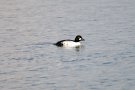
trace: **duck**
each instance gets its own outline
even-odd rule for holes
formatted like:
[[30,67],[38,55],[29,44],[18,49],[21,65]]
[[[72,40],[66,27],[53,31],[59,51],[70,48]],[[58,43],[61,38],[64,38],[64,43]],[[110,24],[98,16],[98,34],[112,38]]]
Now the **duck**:
[[85,39],[83,39],[81,35],[77,35],[74,40],[67,39],[58,41],[59,42],[55,43],[56,46],[61,47],[77,47],[81,46],[80,40],[81,41],[85,41]]

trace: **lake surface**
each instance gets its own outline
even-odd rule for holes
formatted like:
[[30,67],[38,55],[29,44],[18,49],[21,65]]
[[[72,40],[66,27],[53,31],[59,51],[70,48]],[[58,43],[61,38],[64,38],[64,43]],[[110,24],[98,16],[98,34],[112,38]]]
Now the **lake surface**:
[[[135,90],[135,0],[0,0],[0,90],[66,90]],[[79,48],[62,48],[52,45],[59,40],[66,39],[74,39],[79,33],[85,40],[85,42],[82,42],[83,46]]]

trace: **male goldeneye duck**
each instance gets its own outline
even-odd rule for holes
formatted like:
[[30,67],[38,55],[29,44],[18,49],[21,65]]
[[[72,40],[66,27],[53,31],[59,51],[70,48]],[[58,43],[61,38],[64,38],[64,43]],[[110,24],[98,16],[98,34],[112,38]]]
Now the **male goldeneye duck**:
[[75,38],[75,40],[70,40],[70,39],[58,41],[59,42],[55,43],[56,46],[63,47],[76,47],[81,46],[81,45],[80,41],[84,41],[84,40],[81,35],[77,35]]

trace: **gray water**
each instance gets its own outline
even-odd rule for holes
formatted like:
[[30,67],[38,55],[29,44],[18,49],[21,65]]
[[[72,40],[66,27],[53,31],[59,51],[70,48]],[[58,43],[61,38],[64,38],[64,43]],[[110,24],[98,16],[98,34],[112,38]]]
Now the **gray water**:
[[[135,88],[135,0],[0,0],[0,90],[134,90]],[[63,48],[57,47],[52,44],[57,41],[63,39],[72,39],[79,34],[85,39],[85,42],[82,42],[83,46],[79,48]]]

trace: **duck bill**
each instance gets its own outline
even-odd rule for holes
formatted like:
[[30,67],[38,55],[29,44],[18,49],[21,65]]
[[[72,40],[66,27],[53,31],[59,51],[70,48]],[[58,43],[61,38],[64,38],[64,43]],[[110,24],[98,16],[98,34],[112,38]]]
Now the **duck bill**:
[[82,41],[84,41],[86,40],[82,38],[81,42]]

